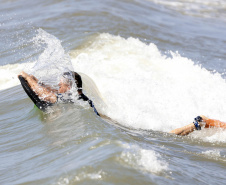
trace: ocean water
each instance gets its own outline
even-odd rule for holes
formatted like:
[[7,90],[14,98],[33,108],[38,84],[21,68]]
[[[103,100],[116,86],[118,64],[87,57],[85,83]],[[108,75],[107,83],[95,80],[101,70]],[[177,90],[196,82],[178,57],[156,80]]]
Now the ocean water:
[[[177,136],[167,133],[171,130],[191,123],[196,116],[201,115],[220,120],[226,121],[226,72],[226,2],[222,0],[120,0],[90,1],[52,0],[46,1],[0,0],[0,137],[0,184],[167,184],[225,184],[226,154],[226,131],[218,128],[195,131],[186,137]],[[45,83],[56,85],[63,70],[73,70],[81,74],[85,93],[92,99],[98,111],[113,120],[103,119],[97,116],[86,102],[78,101],[74,104],[62,104],[54,106],[47,114],[37,109],[24,92],[17,77],[22,70],[32,74]]]

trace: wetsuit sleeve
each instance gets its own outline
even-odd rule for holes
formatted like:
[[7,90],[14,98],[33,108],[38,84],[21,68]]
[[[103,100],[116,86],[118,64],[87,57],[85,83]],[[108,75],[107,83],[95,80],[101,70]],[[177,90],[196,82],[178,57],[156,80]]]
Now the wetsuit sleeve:
[[89,99],[87,96],[82,93],[82,94],[79,95],[79,101],[81,99],[85,101],[88,101]]

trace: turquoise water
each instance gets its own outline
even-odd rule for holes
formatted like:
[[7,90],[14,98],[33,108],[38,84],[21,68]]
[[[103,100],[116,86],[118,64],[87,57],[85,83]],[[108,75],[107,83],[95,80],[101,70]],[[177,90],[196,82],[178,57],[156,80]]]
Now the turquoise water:
[[[225,95],[226,85],[225,81],[226,5],[223,0],[214,1],[184,0],[171,1],[161,0],[142,0],[70,1],[27,1],[19,0],[11,1],[1,0],[0,25],[0,76],[0,145],[0,184],[167,184],[225,184],[226,152],[226,131],[219,129],[203,129],[184,137],[176,136],[166,133],[171,130],[191,123],[196,116],[202,114],[209,117],[226,121]],[[56,83],[60,71],[66,67],[72,68],[81,74],[83,79],[84,91],[93,101],[98,111],[115,121],[104,120],[96,116],[88,104],[78,101],[73,105],[62,104],[56,106],[46,114],[37,109],[26,95],[19,83],[16,75],[23,70],[35,74],[38,78],[51,83]]]

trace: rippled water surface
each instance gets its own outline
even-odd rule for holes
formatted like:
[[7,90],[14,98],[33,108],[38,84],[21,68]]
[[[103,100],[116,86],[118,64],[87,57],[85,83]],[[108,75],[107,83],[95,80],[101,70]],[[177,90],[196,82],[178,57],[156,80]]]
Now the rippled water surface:
[[[0,184],[167,184],[224,184],[226,163],[226,131],[221,129],[202,129],[184,137],[176,136],[166,133],[171,130],[191,123],[198,114],[226,121],[226,84],[225,80],[226,58],[226,4],[224,0],[169,0],[102,0],[90,1],[52,0],[46,1],[0,0],[0,138]],[[53,107],[47,114],[37,109],[23,90],[16,75],[23,70],[48,83],[57,83],[60,72],[66,68],[70,68],[80,73],[83,79],[84,92],[93,100],[98,111],[114,121],[99,118],[85,102],[78,101],[74,104],[60,104]]]

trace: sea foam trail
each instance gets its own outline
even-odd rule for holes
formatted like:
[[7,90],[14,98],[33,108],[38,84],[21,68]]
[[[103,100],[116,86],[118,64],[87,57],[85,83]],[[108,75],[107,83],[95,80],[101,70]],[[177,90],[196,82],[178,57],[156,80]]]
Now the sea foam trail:
[[176,0],[172,1],[166,0],[146,0],[158,4],[162,5],[165,7],[176,11],[181,12],[188,15],[201,17],[210,18],[216,17],[219,19],[225,20],[225,18],[226,2],[223,0],[204,0],[206,1],[200,0]]
[[85,48],[72,52],[72,62],[76,70],[89,76],[96,84],[104,100],[108,107],[101,111],[125,126],[141,129],[150,129],[163,131],[167,131],[191,123],[194,117],[201,114],[222,120],[226,120],[226,100],[225,96],[226,86],[225,80],[217,73],[213,74],[200,66],[196,65],[189,59],[182,57],[177,53],[171,53],[172,57],[168,57],[162,54],[154,44],[147,45],[137,39],[131,38],[125,39],[119,36],[113,36],[109,34],[101,34],[89,43],[93,43]]

